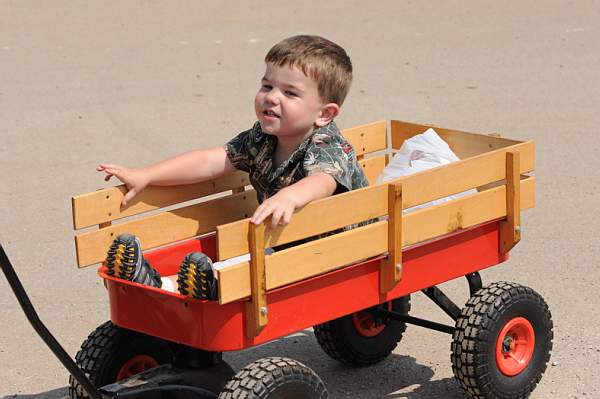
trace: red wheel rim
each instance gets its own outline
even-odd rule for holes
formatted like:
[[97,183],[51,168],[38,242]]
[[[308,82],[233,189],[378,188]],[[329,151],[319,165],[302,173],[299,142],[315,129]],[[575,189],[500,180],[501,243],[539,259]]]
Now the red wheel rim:
[[522,317],[517,317],[510,320],[501,331],[498,337],[496,345],[496,361],[499,369],[505,376],[514,376],[520,373],[528,366],[533,354],[535,346],[535,335],[534,330],[530,322],[526,319]]
[[139,355],[134,357],[129,360],[122,366],[117,375],[117,382],[123,379],[139,373],[141,372],[158,366],[159,364],[153,357],[146,355]]
[[[373,337],[378,335],[386,328],[386,324],[381,323],[377,323],[371,311],[367,309],[354,313],[352,318],[356,331],[361,335],[367,337]],[[391,310],[391,302],[388,302],[387,306],[388,310]]]

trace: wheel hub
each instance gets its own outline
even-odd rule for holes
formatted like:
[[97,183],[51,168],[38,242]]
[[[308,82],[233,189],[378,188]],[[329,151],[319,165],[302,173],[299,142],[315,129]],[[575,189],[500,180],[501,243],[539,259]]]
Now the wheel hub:
[[532,358],[535,346],[535,335],[533,327],[529,321],[522,317],[515,317],[508,322],[503,328],[498,336],[496,347],[496,362],[499,369],[505,376],[513,376],[517,375],[527,368]]
[[[376,316],[376,309],[370,308],[357,312],[352,315],[352,320],[357,332],[364,337],[374,337],[380,334],[386,327],[386,323]],[[392,309],[392,303],[389,302],[382,305],[385,309],[390,310]]]
[[368,337],[372,337],[376,336],[380,333],[385,329],[385,324],[379,322],[374,316],[372,312],[367,310],[358,312],[353,315],[353,322],[355,327],[357,331],[360,335]]
[[115,380],[119,381],[123,379],[158,366],[159,364],[157,360],[150,356],[146,355],[138,355],[128,360],[120,369]]
[[514,350],[514,338],[512,335],[508,335],[504,338],[502,350],[503,352],[504,353],[511,352],[509,351]]

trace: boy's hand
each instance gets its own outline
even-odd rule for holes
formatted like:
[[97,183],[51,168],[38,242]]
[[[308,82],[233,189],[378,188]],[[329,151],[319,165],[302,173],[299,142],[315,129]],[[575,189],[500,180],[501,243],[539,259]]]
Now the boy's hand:
[[271,228],[275,228],[279,225],[283,226],[288,224],[297,205],[292,195],[284,189],[283,189],[273,196],[267,199],[258,207],[251,218],[251,222],[258,225],[262,223],[267,217],[272,216],[271,221]]
[[106,172],[105,181],[109,181],[115,175],[121,182],[125,184],[128,190],[124,196],[121,204],[124,206],[147,186],[150,181],[149,172],[145,169],[138,169],[128,168],[114,164],[99,164],[97,167],[97,171]]
[[133,198],[149,185],[168,186],[197,183],[209,179],[213,179],[235,170],[223,146],[201,150],[193,150],[144,168],[129,168],[114,164],[101,164],[97,166],[97,170],[106,173],[105,180],[109,181],[112,176],[116,176],[119,180],[125,184],[128,190],[123,199],[122,203],[123,207]]
[[292,215],[296,208],[300,208],[312,201],[332,195],[337,187],[337,184],[333,177],[322,172],[316,172],[309,176],[304,178],[293,184],[280,190],[277,194],[265,200],[256,210],[251,219],[252,224],[261,224],[268,216],[272,216],[271,227],[275,228],[279,225],[285,226],[290,222]]

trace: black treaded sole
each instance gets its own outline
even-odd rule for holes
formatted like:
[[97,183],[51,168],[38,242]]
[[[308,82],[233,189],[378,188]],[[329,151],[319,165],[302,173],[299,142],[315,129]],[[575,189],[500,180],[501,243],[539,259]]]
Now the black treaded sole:
[[198,299],[203,299],[214,300],[218,299],[217,284],[212,267],[212,262],[208,256],[201,252],[194,252],[187,255],[181,265],[177,275],[178,290],[183,295]]

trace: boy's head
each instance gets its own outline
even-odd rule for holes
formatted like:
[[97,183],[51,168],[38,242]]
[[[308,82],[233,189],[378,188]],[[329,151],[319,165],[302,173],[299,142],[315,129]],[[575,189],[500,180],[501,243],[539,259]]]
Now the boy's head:
[[278,136],[280,140],[287,136],[296,141],[307,137],[315,127],[325,126],[337,116],[351,84],[352,76],[352,67],[349,57],[341,47],[330,41],[320,37],[300,35],[288,38],[275,45],[265,57],[266,70],[261,82],[261,86],[255,98],[255,112],[265,133]]
[[280,66],[295,67],[299,69],[308,77],[317,82],[319,96],[324,103],[334,103],[341,107],[349,90],[352,80],[352,65],[349,57],[344,49],[338,45],[322,37],[309,35],[299,35],[284,39],[271,48],[265,58],[265,62]]

